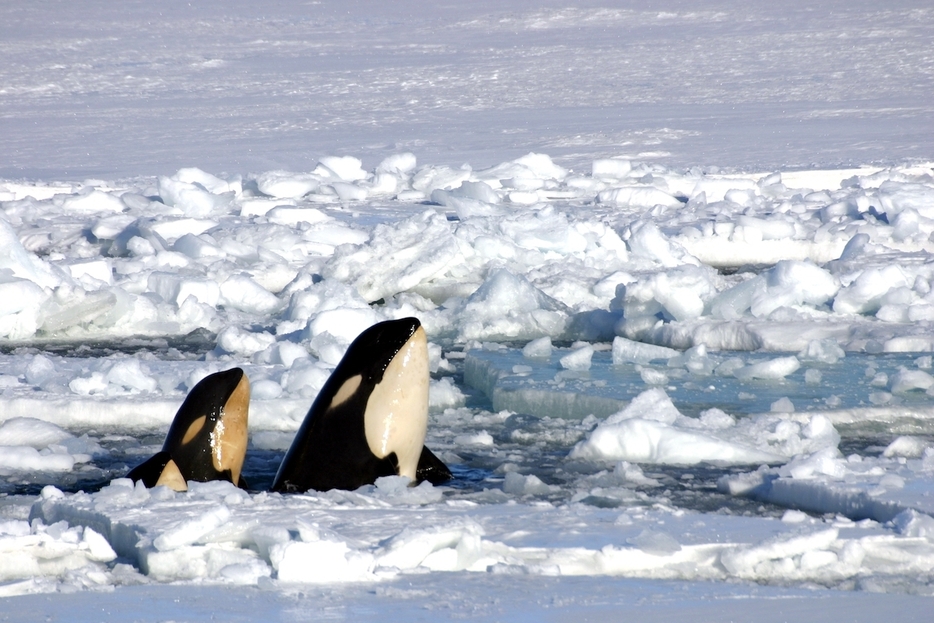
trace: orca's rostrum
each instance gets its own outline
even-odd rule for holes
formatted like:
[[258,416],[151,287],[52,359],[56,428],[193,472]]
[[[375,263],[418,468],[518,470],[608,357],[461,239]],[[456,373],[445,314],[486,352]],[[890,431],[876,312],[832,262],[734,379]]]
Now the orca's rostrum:
[[365,330],[355,339],[313,403],[282,462],[271,489],[280,492],[303,492],[308,490],[353,489],[372,483],[379,477],[394,475],[407,476],[415,482],[426,480],[436,484],[452,478],[449,469],[424,446],[427,425],[429,377],[427,339],[419,321],[415,317],[379,323]]

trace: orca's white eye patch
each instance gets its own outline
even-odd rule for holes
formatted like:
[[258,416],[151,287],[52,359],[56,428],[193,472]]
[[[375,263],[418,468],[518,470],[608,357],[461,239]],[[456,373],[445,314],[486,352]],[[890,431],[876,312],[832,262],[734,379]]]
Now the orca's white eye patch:
[[359,388],[362,381],[362,375],[358,374],[349,378],[345,381],[334,395],[328,408],[331,409],[338,407],[345,402],[356,393]]
[[182,440],[183,445],[187,444],[198,435],[198,434],[204,427],[206,420],[206,416],[202,415],[190,424]]

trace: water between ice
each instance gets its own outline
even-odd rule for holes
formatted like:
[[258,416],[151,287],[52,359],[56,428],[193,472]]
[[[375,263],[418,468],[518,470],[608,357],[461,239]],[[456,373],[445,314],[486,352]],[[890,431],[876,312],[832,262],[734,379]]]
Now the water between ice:
[[[462,406],[432,408],[428,444],[451,465],[455,478],[445,493],[446,500],[495,490],[495,501],[526,496],[557,502],[572,500],[613,508],[625,502],[618,498],[584,495],[595,475],[618,462],[611,455],[595,461],[576,460],[568,455],[601,421],[624,408],[638,394],[652,387],[665,391],[692,432],[717,435],[732,418],[731,430],[758,417],[770,419],[767,427],[746,432],[740,441],[755,445],[755,435],[770,437],[762,447],[776,448],[776,420],[807,418],[809,413],[827,415],[841,436],[838,445],[844,455],[879,456],[898,435],[909,434],[921,440],[934,441],[934,422],[927,407],[930,397],[921,389],[895,387],[898,376],[930,367],[929,358],[909,353],[851,353],[835,361],[808,360],[803,354],[798,368],[779,379],[738,378],[735,371],[783,359],[775,354],[690,351],[672,358],[640,363],[620,360],[607,345],[596,344],[586,369],[566,369],[566,357],[590,345],[549,349],[547,356],[529,357],[520,349],[500,344],[488,344],[467,351],[446,353],[455,368],[445,376],[467,397]],[[645,480],[627,484],[644,495],[644,504],[663,503],[696,510],[781,515],[782,508],[720,493],[716,482],[725,475],[746,472],[758,466],[741,461],[679,459],[677,449],[669,458],[642,464]],[[133,434],[104,428],[71,427],[70,432],[96,445],[88,462],[69,472],[8,472],[0,477],[0,491],[17,497],[35,495],[48,483],[67,491],[96,491],[160,447],[165,430],[152,429]],[[292,432],[257,430],[255,425],[243,473],[252,490],[268,488],[291,438]],[[106,344],[109,352],[145,349],[164,360],[174,358],[167,348],[149,344]],[[536,478],[542,485],[506,481],[511,472]],[[73,351],[59,354],[84,355]]]

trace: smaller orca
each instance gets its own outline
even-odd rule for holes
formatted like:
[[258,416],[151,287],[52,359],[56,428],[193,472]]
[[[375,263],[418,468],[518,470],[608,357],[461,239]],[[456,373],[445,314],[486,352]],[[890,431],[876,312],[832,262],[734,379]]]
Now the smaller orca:
[[227,480],[238,486],[246,486],[240,474],[246,453],[250,386],[248,379],[241,368],[235,368],[209,375],[193,387],[176,414],[168,432],[161,451],[131,470],[126,476],[136,481],[142,481],[146,487],[165,485],[177,491],[187,491],[187,481]]
[[287,492],[338,489],[352,490],[374,482],[379,476],[404,475],[417,482],[426,480],[436,485],[453,477],[447,467],[424,446],[427,425],[429,376],[427,338],[416,317],[378,323],[367,329],[355,339],[313,403],[282,462],[272,486],[272,491]]

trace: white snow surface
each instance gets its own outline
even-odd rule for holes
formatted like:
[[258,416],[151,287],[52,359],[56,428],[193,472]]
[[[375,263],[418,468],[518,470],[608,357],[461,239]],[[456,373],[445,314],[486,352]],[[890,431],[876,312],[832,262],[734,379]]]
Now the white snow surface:
[[[98,620],[102,608],[134,620],[283,619],[418,620],[428,611],[489,620],[741,619],[772,620],[929,620],[934,583],[934,108],[934,10],[920,2],[753,5],[728,1],[639,3],[368,3],[201,4],[11,4],[0,9],[0,130],[5,140],[0,165],[0,597],[9,620]],[[354,337],[373,322],[418,316],[430,340],[429,447],[456,472],[443,487],[388,477],[355,491],[281,495],[264,491],[309,406]],[[142,488],[121,476],[156,450],[187,391],[206,375],[235,366],[245,369],[252,386],[246,491],[221,482],[191,483],[187,493]]]

